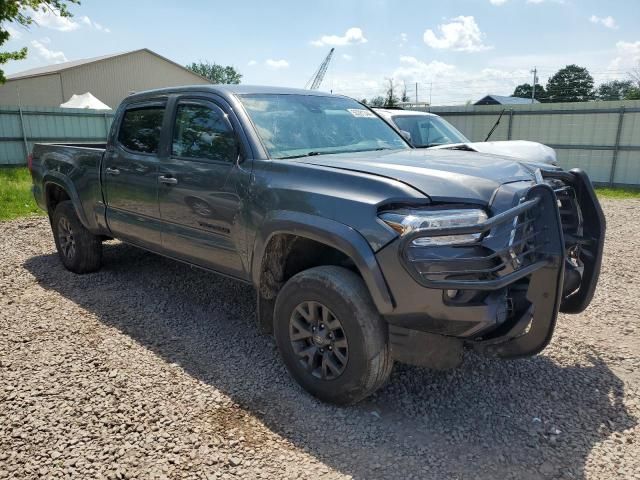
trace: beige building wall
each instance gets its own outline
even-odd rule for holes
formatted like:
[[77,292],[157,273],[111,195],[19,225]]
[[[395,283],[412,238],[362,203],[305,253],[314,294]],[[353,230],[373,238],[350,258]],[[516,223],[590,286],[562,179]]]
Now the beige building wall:
[[175,86],[199,84],[210,84],[207,80],[189,71],[146,50],[140,50],[134,52],[89,63],[57,72],[26,78],[11,80],[0,86],[0,106],[18,106],[17,91],[19,87],[21,104],[27,106],[57,107],[70,99],[73,94],[82,94],[89,92],[113,109],[117,108],[119,102],[133,91],[137,92],[150,89]]
[[59,73],[49,75],[8,81],[4,85],[0,85],[0,106],[16,106],[20,104],[24,106],[37,106],[58,107],[63,101],[61,79]]
[[65,101],[69,100],[72,94],[81,94],[89,92],[115,110],[121,100],[132,92],[165,87],[195,84],[206,84],[210,83],[201,77],[185,70],[151,53],[144,51],[138,51],[133,53],[108,59],[60,72],[63,86]]

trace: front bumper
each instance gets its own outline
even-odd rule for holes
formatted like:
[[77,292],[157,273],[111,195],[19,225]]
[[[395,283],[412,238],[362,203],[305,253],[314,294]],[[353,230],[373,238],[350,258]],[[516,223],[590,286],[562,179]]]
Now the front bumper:
[[[581,171],[543,173],[545,183],[530,185],[518,195],[507,188],[503,197],[514,203],[479,226],[439,230],[435,235],[447,235],[479,232],[484,234],[483,241],[473,247],[411,247],[411,241],[418,233],[397,240],[377,253],[378,259],[396,304],[393,312],[385,317],[389,324],[392,350],[406,350],[406,345],[394,345],[394,338],[406,338],[407,332],[416,331],[457,338],[479,349],[509,358],[533,355],[542,350],[552,338],[558,312],[576,313],[585,309],[593,296],[600,269],[605,228],[604,217],[588,177]],[[460,293],[460,299],[449,298],[447,292]],[[498,194],[494,202],[501,201]]]

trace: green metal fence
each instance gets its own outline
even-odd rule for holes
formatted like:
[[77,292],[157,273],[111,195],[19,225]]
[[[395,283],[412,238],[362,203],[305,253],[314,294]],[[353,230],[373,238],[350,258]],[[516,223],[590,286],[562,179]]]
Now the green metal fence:
[[32,107],[0,107],[0,166],[15,165],[24,165],[34,143],[43,142],[105,142],[113,117],[113,112],[82,109],[71,109]]
[[[557,150],[559,162],[565,168],[583,167],[595,183],[640,186],[640,101],[620,101],[616,102],[599,102],[521,105],[507,106],[500,124],[493,134],[491,140],[522,139],[536,141],[549,145]],[[28,107],[0,107],[0,165],[24,165],[34,142],[105,142],[113,117],[113,111]],[[473,141],[483,141],[504,107],[500,106],[465,106],[461,107],[433,107],[429,110],[446,118]]]
[[491,140],[528,140],[540,142],[556,149],[559,162],[564,168],[581,168],[588,172],[594,183],[640,186],[640,101],[612,101],[604,102],[571,103],[495,106],[432,107],[430,111],[444,117],[473,141],[483,141],[497,119],[502,109],[506,109],[499,126],[493,133]]

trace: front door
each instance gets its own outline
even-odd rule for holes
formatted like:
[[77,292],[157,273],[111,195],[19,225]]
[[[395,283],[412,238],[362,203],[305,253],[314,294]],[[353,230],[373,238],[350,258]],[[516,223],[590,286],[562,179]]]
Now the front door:
[[239,149],[237,137],[225,112],[216,104],[206,100],[182,98],[175,103],[168,159],[164,159],[160,165],[158,198],[163,226],[162,240],[164,250],[171,255],[196,264],[238,277],[244,277],[240,253],[243,236],[239,226],[239,214],[241,203],[240,192],[249,179],[249,175],[238,162]]
[[157,200],[158,190],[159,149],[165,106],[163,102],[145,102],[141,104],[132,104],[123,112],[117,137],[106,152],[102,167],[102,175],[105,194],[107,223],[114,236],[141,246],[158,249],[161,245],[160,218]]

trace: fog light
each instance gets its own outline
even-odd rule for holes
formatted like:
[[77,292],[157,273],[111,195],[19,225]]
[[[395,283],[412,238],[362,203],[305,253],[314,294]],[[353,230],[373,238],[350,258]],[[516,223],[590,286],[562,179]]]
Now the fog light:
[[453,300],[454,299],[458,296],[459,292],[459,290],[446,290],[446,294],[448,298]]

